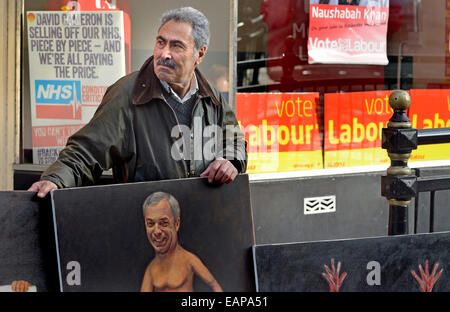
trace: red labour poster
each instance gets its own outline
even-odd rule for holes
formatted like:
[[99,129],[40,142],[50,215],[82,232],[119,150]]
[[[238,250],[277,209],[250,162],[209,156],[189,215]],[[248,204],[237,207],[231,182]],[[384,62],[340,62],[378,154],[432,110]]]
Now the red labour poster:
[[[446,89],[438,90],[419,90],[415,89],[410,91],[411,99],[411,104],[408,115],[412,123],[412,127],[418,129],[445,128],[450,127],[450,90]],[[450,151],[450,143],[437,144],[419,145],[417,150],[413,150],[409,161],[430,161],[445,160],[449,159]]]
[[311,64],[315,63],[338,64],[371,64],[384,65],[388,64],[386,52],[386,45],[387,29],[389,14],[389,0],[311,0],[310,5],[309,33],[308,42],[308,62]]
[[356,166],[379,165],[388,163],[389,159],[385,150],[381,148],[382,138],[382,129],[386,127],[387,123],[392,116],[393,112],[389,104],[389,96],[392,91],[373,91],[369,92],[335,93],[325,94],[325,114],[324,119],[325,123],[324,164],[325,168],[348,167]]
[[322,148],[317,111],[317,104],[319,100],[319,93],[237,93],[236,98],[236,115],[243,131],[248,145],[248,160],[247,173],[259,173],[319,169],[323,168]]

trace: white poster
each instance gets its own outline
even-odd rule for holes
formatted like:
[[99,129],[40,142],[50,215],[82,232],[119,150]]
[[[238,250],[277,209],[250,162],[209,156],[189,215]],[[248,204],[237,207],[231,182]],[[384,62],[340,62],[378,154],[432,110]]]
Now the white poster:
[[311,0],[310,5],[310,11],[308,45],[308,62],[311,64],[319,63],[332,64],[363,64],[384,65],[388,65],[387,50],[387,30],[389,15],[389,0],[327,0],[323,1],[315,0]]
[[[11,285],[1,285],[0,288],[0,293],[3,292],[13,292],[12,287]],[[35,286],[29,286],[28,290],[26,291],[29,292],[37,292],[37,287]]]
[[107,88],[125,74],[124,28],[122,11],[110,11],[106,12],[90,11],[73,11],[69,12],[53,11],[34,11],[27,13],[29,62],[30,66],[30,87],[32,122],[33,164],[49,164],[56,160],[59,152],[65,145],[68,137],[77,131],[89,121],[98,107]]

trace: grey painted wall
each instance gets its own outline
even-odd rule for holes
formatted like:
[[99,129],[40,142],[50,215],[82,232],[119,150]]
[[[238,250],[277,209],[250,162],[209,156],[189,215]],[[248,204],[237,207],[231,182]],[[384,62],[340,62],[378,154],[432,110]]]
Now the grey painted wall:
[[[366,237],[386,235],[389,215],[387,202],[380,194],[380,180],[381,174],[359,174],[359,175],[315,177],[282,181],[256,182],[251,184],[251,198],[255,227],[256,244],[296,242],[331,239]],[[336,211],[332,212],[310,215],[305,215],[303,211],[304,198],[336,195]]]
[[[353,174],[338,176],[326,176],[262,182],[252,182],[250,186],[256,240],[257,244],[300,242],[320,240],[341,239],[383,236],[388,234],[389,207],[385,198],[381,196],[381,177],[385,172]],[[445,231],[450,230],[450,191],[436,191],[436,205],[434,217],[435,231]],[[303,211],[304,199],[310,197],[336,195],[336,211],[332,212],[312,215],[305,215]],[[420,193],[418,204],[418,212],[417,233],[427,233],[429,226],[429,193]],[[421,176],[450,175],[450,168],[432,168],[421,170]],[[414,233],[414,223],[415,199],[409,204],[409,233]]]

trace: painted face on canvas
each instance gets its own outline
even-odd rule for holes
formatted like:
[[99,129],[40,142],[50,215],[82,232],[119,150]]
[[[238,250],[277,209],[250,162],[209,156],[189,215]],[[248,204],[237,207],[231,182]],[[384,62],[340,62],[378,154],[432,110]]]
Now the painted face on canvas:
[[178,242],[177,233],[180,223],[180,219],[175,220],[169,204],[167,200],[163,199],[157,205],[146,207],[144,216],[147,236],[150,243],[157,254],[164,254],[175,248]]

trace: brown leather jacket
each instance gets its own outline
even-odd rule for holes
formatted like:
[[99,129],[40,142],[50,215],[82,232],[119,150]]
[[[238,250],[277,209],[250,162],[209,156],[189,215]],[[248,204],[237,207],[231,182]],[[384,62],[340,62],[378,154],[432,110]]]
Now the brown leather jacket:
[[[246,146],[243,133],[239,129],[235,115],[219,92],[209,84],[197,69],[196,72],[199,89],[193,111],[192,120],[203,128],[195,130],[191,126],[190,135],[190,166],[183,160],[173,159],[182,139],[175,129],[179,129],[175,113],[163,97],[160,83],[153,70],[153,57],[150,57],[139,71],[127,75],[108,88],[100,105],[90,122],[76,133],[70,137],[65,148],[61,152],[57,160],[42,174],[41,179],[52,181],[60,188],[95,184],[103,171],[112,168],[116,182],[131,182],[183,178],[200,175],[214,158],[221,156],[230,160],[239,172],[245,172],[247,161]],[[211,142],[202,130],[214,125],[219,126],[222,132],[221,142],[213,154],[204,152],[211,149]],[[236,133],[232,138],[226,136],[227,126],[232,126]]]

